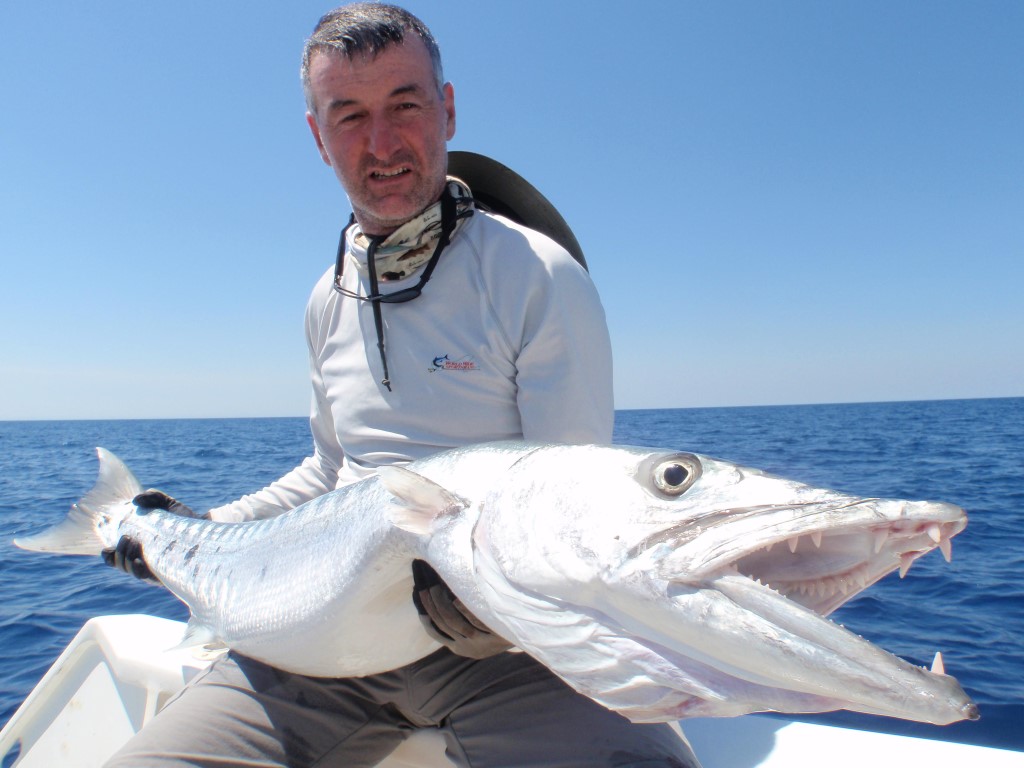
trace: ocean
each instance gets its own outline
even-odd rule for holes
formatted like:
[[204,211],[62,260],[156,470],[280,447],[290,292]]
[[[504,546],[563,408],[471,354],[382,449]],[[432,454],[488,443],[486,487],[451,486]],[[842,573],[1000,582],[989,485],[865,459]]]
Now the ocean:
[[[947,672],[957,677],[981,708],[982,720],[943,728],[840,712],[807,719],[1024,750],[1024,538],[1024,397],[980,400],[618,411],[614,442],[695,451],[817,485],[864,495],[949,501],[966,508],[971,523],[954,541],[951,565],[934,552],[918,561],[903,581],[891,574],[837,611],[834,618],[878,645],[914,663],[928,666],[936,650],[943,651]],[[95,445],[106,447],[121,457],[145,485],[165,490],[196,509],[203,510],[264,486],[300,462],[311,444],[305,418],[0,422],[0,722],[5,722],[85,621],[95,615],[139,612],[186,620],[186,609],[166,592],[103,567],[98,559],[24,553],[10,544],[11,539],[57,522],[96,479]]]

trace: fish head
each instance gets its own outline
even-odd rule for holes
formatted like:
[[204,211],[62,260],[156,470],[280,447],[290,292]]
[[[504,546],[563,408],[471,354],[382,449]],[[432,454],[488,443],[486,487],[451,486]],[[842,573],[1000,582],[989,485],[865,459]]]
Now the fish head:
[[948,562],[952,557],[951,538],[965,529],[968,520],[962,508],[948,503],[859,497],[813,486],[705,456],[673,453],[652,455],[638,463],[634,480],[652,501],[647,512],[661,522],[666,516],[675,520],[632,544],[626,555],[629,568],[642,568],[672,582],[697,585],[733,571],[770,587],[774,591],[824,616],[888,574],[898,570],[904,577],[914,561],[938,547]]
[[[825,615],[889,573],[899,569],[904,576],[913,561],[938,547],[949,561],[952,538],[966,527],[967,517],[955,504],[864,498],[819,488],[699,454],[618,446],[554,446],[532,452],[517,461],[488,500],[491,529],[502,515],[526,515],[528,525],[503,527],[507,534],[518,530],[553,563],[551,577],[562,584],[568,575],[578,582],[623,580],[629,573],[642,572],[667,581],[696,585],[734,571],[767,585],[789,599]],[[536,559],[521,561],[521,568],[535,567]]]
[[[495,620],[558,672],[562,650],[573,643],[606,646],[588,670],[579,653],[563,667],[565,680],[615,709],[624,676],[632,680],[627,704],[617,709],[636,719],[731,715],[752,711],[813,712],[843,708],[939,723],[977,716],[977,710],[952,678],[909,665],[826,619],[825,615],[888,573],[909,568],[910,563],[936,547],[951,555],[950,539],[966,527],[965,513],[953,504],[864,498],[804,484],[699,454],[617,446],[546,446],[525,455],[510,468],[483,502],[474,535],[480,566],[502,606]],[[608,672],[610,657],[632,669]],[[642,695],[640,679],[655,681]]]

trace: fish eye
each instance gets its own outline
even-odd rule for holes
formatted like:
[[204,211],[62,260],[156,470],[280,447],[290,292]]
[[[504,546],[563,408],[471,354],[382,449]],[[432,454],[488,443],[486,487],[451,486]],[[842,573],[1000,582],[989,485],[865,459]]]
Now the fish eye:
[[694,454],[679,453],[668,456],[657,457],[650,461],[649,477],[654,488],[661,494],[673,497],[680,496],[694,484],[701,474],[701,462]]
[[682,485],[689,476],[688,470],[680,464],[669,464],[663,466],[660,477],[657,478],[659,486],[663,488],[668,487],[674,488]]

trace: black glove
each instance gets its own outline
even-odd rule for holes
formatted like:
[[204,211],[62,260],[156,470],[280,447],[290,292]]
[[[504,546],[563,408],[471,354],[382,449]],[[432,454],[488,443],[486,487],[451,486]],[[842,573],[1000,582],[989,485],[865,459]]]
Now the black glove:
[[455,596],[433,568],[423,560],[413,560],[412,571],[414,583],[413,600],[419,614],[421,622],[429,635],[458,655],[479,659],[487,658],[507,650],[513,646],[504,639],[493,633]]
[[137,507],[149,510],[163,510],[186,518],[198,518],[206,516],[197,515],[192,509],[161,491],[156,489],[149,489],[135,496],[132,501]]
[[151,572],[144,559],[141,542],[127,536],[121,536],[115,548],[101,550],[101,556],[105,564],[121,570],[141,580],[146,580],[159,583],[159,579]]
[[[151,572],[145,561],[141,543],[127,536],[121,536],[115,548],[103,549],[100,554],[105,564],[123,571],[139,579],[159,583],[159,579]],[[154,489],[149,489],[133,497],[133,504],[142,509],[151,510],[163,510],[183,517],[192,518],[199,517],[192,509],[161,491]]]

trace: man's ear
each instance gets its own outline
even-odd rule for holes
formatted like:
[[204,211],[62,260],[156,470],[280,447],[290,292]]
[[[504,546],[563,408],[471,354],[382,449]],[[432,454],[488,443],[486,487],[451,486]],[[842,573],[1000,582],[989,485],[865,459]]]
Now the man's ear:
[[306,119],[311,131],[321,157],[325,164],[331,167],[332,163],[321,137],[319,127],[317,123],[316,118],[311,112],[306,112]]
[[449,82],[443,85],[444,106],[447,116],[447,129],[446,136],[447,140],[451,140],[455,134],[456,124],[456,118],[454,96],[454,90],[452,84]]

